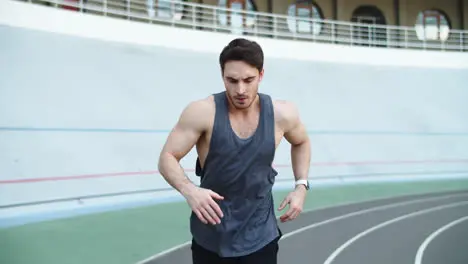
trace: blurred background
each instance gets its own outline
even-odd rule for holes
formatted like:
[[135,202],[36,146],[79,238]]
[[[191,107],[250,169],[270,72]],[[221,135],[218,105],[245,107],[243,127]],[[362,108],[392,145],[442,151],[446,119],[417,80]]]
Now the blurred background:
[[[25,263],[47,264],[80,263],[135,263],[189,241],[189,208],[184,201],[163,179],[157,170],[159,151],[182,110],[188,103],[224,89],[217,58],[224,46],[236,36],[257,40],[265,51],[265,77],[259,89],[277,99],[291,100],[297,105],[312,141],[311,190],[304,209],[309,210],[349,203],[403,195],[468,189],[468,30],[468,0],[375,0],[329,0],[307,1],[279,0],[54,0],[2,0],[0,7],[0,263],[10,264]],[[282,142],[277,152],[274,167],[279,172],[274,187],[276,204],[294,187],[288,142]],[[199,182],[194,173],[196,154],[193,150],[181,163],[193,182]]]

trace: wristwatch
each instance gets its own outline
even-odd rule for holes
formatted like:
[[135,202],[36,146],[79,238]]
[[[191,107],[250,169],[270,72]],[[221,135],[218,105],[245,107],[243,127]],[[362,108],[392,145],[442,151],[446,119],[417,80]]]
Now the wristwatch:
[[308,180],[302,179],[304,180],[297,180],[295,183],[296,187],[298,185],[304,185],[307,191],[308,189],[309,191],[309,187],[310,188]]

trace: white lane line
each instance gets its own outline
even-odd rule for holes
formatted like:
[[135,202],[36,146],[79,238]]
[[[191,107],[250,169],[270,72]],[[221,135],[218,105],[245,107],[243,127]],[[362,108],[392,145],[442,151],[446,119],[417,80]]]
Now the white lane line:
[[285,239],[289,237],[305,231],[314,228],[327,224],[354,216],[361,215],[366,213],[378,211],[396,207],[404,206],[417,203],[428,202],[432,201],[452,198],[459,197],[463,197],[468,196],[468,194],[458,194],[454,195],[450,195],[427,198],[401,202],[389,204],[381,206],[373,207],[366,209],[361,210],[346,214],[319,222],[297,229],[284,235],[283,235],[282,239]]
[[148,258],[138,262],[135,264],[144,264],[146,263],[154,260],[170,253],[180,249],[186,246],[191,245],[191,241],[188,241],[184,243],[168,249],[157,254],[153,256],[148,257]]
[[429,244],[439,235],[443,232],[456,225],[464,221],[468,220],[468,216],[465,216],[450,223],[440,228],[427,237],[418,249],[415,259],[415,264],[421,264],[424,253]]
[[323,264],[331,264],[335,260],[338,255],[353,243],[359,239],[376,230],[384,227],[393,223],[400,221],[419,215],[436,211],[449,208],[461,206],[468,205],[468,201],[458,202],[434,207],[418,211],[395,218],[391,219],[373,227],[366,230],[360,233],[347,241],[335,250],[326,260]]
[[[380,206],[370,208],[362,210],[332,218],[306,226],[296,230],[283,235],[281,239],[282,240],[307,230],[340,220],[374,211],[384,210],[389,208],[408,205],[416,203],[433,201],[436,200],[449,199],[451,198],[468,196],[465,192],[464,194],[454,194],[414,200],[396,203]],[[187,241],[187,242],[168,249],[145,259],[136,263],[137,264],[144,264],[151,261],[155,260],[191,244],[191,241]],[[342,206],[349,206],[370,201],[360,201],[358,202],[354,202],[316,209],[312,209],[304,212],[303,213],[330,208]],[[386,197],[373,200],[371,202],[377,201],[391,199],[400,197]],[[434,193],[435,195],[438,193]]]

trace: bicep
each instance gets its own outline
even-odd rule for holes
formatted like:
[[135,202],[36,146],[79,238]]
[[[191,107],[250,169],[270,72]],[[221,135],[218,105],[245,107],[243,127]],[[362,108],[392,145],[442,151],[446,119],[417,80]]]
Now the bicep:
[[298,145],[308,141],[308,136],[307,131],[305,126],[302,122],[297,108],[291,103],[284,108],[284,137],[290,144],[294,145]]
[[298,120],[293,124],[292,124],[291,128],[285,132],[284,136],[287,141],[292,145],[298,145],[304,143],[308,141],[308,136],[307,131],[303,123],[299,120]]
[[162,152],[173,155],[177,160],[181,159],[193,148],[201,134],[196,129],[189,127],[184,127],[179,124],[177,124],[170,133],[164,146]]
[[183,112],[180,117],[178,121],[174,127],[169,134],[165,144],[162,150],[163,154],[169,154],[173,156],[178,160],[182,159],[192,149],[199,139],[203,132],[203,121],[199,117],[197,118],[198,113],[197,109],[193,106],[188,106]]

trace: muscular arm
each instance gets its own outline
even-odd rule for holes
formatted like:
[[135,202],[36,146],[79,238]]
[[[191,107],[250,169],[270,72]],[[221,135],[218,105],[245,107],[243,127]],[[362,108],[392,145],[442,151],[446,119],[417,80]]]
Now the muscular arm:
[[311,150],[310,141],[305,127],[301,121],[297,108],[291,103],[284,103],[281,108],[283,120],[284,134],[285,139],[291,144],[291,155],[293,172],[296,180],[303,179],[307,179],[308,177],[311,155]]
[[201,188],[192,183],[185,174],[179,162],[195,145],[206,130],[209,123],[209,118],[212,108],[208,100],[202,100],[189,104],[183,111],[177,123],[169,135],[160,155],[158,167],[161,174],[169,184],[183,195],[194,212],[203,223],[219,224],[224,214],[214,199],[221,200],[225,198],[210,190]]
[[[307,179],[309,170],[311,153],[310,148],[310,142],[305,128],[300,119],[299,114],[295,106],[288,102],[279,103],[278,111],[280,120],[280,125],[283,129],[284,137],[291,145],[291,157],[294,176],[296,180],[303,179]],[[303,185],[299,185],[296,190],[290,193],[283,201],[278,209],[279,210],[284,209],[287,204],[291,204],[289,210],[284,214],[280,218],[282,222],[293,220],[302,212],[303,204],[305,200],[306,193]]]
[[180,165],[180,160],[187,155],[197,142],[200,137],[203,133],[205,129],[205,125],[202,117],[207,116],[206,109],[206,102],[202,101],[197,101],[189,104],[183,111],[177,123],[169,135],[160,155],[158,167],[161,174],[170,185],[185,196],[191,188],[195,186],[185,174],[183,169]]

